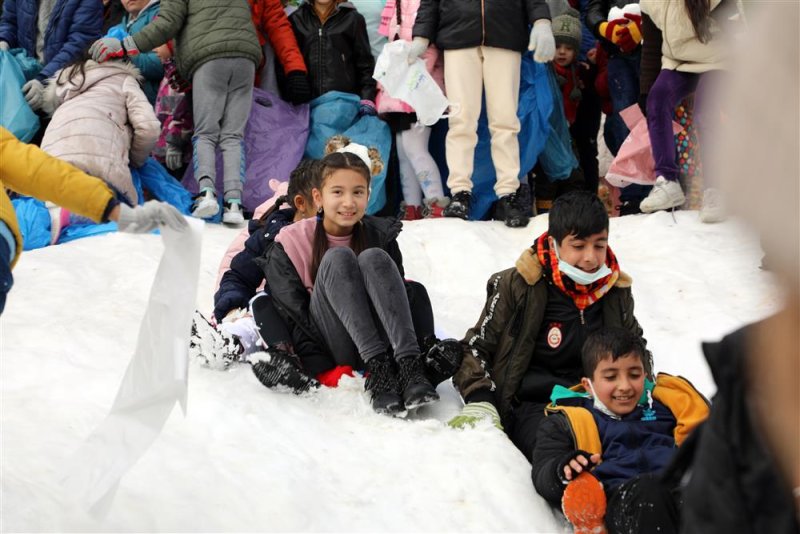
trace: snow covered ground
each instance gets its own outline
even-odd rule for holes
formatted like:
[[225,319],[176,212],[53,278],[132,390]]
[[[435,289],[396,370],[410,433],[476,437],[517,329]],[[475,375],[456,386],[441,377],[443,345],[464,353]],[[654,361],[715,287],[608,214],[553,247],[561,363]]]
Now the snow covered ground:
[[[0,323],[0,529],[7,531],[498,531],[561,532],[567,529],[531,488],[528,462],[500,432],[486,424],[472,430],[453,431],[443,423],[460,410],[460,399],[449,384],[439,385],[442,402],[406,421],[372,414],[360,379],[346,379],[340,388],[297,397],[264,389],[245,366],[219,373],[190,362],[188,416],[176,409],[155,444],[126,475],[107,518],[98,519],[71,505],[58,481],[64,463],[107,414],[131,356],[162,248],[160,237],[113,234],[25,253],[14,272],[16,280]],[[612,219],[610,242],[624,270],[633,276],[637,313],[659,369],[688,377],[707,396],[714,388],[699,345],[773,312],[779,301],[769,274],[759,269],[761,255],[756,237],[736,222],[702,226],[695,212],[680,212],[674,222],[667,213]],[[520,253],[547,225],[544,215],[524,229],[508,229],[500,223],[467,223],[457,220],[409,222],[400,237],[407,275],[424,283],[432,298],[440,336],[460,337],[479,315],[489,274],[512,265]],[[235,232],[218,226],[205,227],[197,304],[202,311],[210,311],[218,262]]]

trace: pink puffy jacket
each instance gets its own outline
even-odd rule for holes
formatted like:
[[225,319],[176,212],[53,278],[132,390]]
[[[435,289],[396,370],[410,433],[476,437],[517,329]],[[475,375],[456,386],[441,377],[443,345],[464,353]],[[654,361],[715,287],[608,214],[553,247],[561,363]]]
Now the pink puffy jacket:
[[[411,41],[413,28],[421,0],[387,0],[381,16],[381,24],[377,32],[387,37],[390,42],[400,39]],[[396,99],[388,95],[379,82],[376,100],[376,106],[378,113],[385,113],[396,112],[411,113],[415,110],[402,100]],[[443,56],[434,45],[430,45],[426,52],[421,56],[433,78],[444,92],[444,81]],[[397,19],[397,5],[398,1],[400,5],[400,24]]]

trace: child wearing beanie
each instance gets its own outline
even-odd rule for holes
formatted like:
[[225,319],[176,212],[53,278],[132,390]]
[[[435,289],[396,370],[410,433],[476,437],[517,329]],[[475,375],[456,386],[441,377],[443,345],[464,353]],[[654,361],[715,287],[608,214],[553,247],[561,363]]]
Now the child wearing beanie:
[[554,18],[552,22],[553,33],[556,45],[556,53],[552,63],[555,74],[562,92],[565,114],[570,125],[575,121],[578,105],[581,98],[581,94],[577,60],[582,35],[579,14],[575,9],[570,8],[560,15]]

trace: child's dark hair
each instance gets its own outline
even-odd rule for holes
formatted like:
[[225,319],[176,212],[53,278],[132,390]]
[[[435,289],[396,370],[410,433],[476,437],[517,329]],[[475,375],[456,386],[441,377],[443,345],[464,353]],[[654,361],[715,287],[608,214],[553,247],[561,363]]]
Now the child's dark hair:
[[[85,71],[86,62],[91,59],[91,54],[89,54],[89,46],[86,46],[73,60],[63,67],[62,73],[60,73],[56,80],[56,85],[60,87],[68,83],[72,83],[74,78],[79,75],[81,79],[80,81],[80,85],[77,89],[79,92],[83,87],[86,80]],[[66,74],[66,78],[62,77]]]
[[573,235],[580,240],[609,229],[609,219],[604,204],[596,195],[586,191],[573,191],[560,196],[555,200],[549,213],[549,221],[548,234],[555,239],[558,246],[566,236]]
[[[362,175],[366,181],[367,187],[369,187],[371,177],[369,168],[359,156],[348,152],[333,152],[324,157],[321,161],[321,170],[318,190],[322,190],[326,179],[339,170],[352,170]],[[312,247],[312,254],[311,273],[312,283],[316,280],[316,276],[323,257],[328,249],[328,241],[322,220],[325,214],[321,212],[317,215],[320,219],[317,224]],[[360,221],[354,226],[349,247],[358,255],[366,248],[366,237],[362,222]]]
[[287,193],[277,198],[275,202],[259,219],[259,226],[263,226],[269,217],[284,204],[288,204],[293,208],[295,207],[293,203],[296,195],[300,195],[309,201],[312,197],[312,190],[321,186],[321,175],[322,165],[320,160],[310,159],[303,159],[291,173],[288,184]]
[[646,371],[646,351],[643,339],[626,329],[615,327],[605,327],[589,335],[582,348],[582,361],[584,376],[592,378],[595,371],[600,361],[610,356],[614,362],[621,357],[631,354],[637,355]]
[[686,10],[692,24],[696,36],[701,43],[707,43],[711,37],[710,33],[711,19],[710,13],[711,9],[709,0],[684,0]]

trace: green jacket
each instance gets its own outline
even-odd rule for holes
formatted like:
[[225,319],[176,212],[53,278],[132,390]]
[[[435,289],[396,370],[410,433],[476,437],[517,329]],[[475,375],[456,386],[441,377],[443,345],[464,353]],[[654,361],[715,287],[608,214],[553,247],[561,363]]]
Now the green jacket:
[[[475,326],[469,329],[462,341],[464,352],[462,365],[453,377],[454,385],[465,399],[472,394],[480,391],[491,392],[503,420],[509,415],[513,399],[532,360],[538,334],[541,327],[548,297],[547,287],[543,275],[543,269],[533,248],[524,251],[514,267],[492,275],[487,284],[487,299],[480,317]],[[621,272],[620,277],[614,287],[602,298],[604,326],[625,328],[641,336],[642,330],[634,315],[634,304],[630,287],[632,278]],[[648,374],[652,377],[652,356],[648,353],[646,364]]]
[[206,62],[216,59],[229,57],[251,59],[257,68],[262,59],[262,51],[251,16],[248,0],[162,0],[159,16],[140,31],[133,35],[133,39],[140,52],[147,52],[174,38],[176,47],[176,65],[181,75],[189,81],[197,68]]

